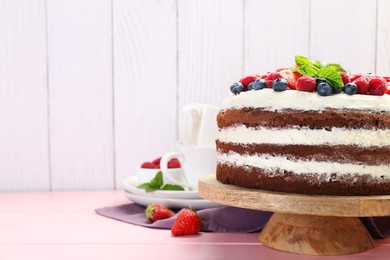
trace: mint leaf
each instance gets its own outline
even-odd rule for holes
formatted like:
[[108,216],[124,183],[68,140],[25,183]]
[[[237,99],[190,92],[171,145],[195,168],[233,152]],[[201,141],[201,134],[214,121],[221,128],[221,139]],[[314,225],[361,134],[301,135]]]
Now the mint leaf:
[[142,189],[143,189],[147,192],[151,192],[156,190],[160,190],[163,184],[163,180],[162,173],[160,170],[151,181],[146,183],[143,183],[137,186],[137,188]]
[[337,87],[341,87],[345,85],[344,84],[340,75],[337,71],[330,68],[326,66],[327,67],[323,67],[320,69],[319,70],[317,74],[317,77],[324,78],[333,86]]
[[160,189],[165,190],[172,190],[183,191],[185,190],[182,186],[173,184],[166,184]]
[[181,186],[180,185],[168,184],[163,185],[163,176],[161,171],[159,171],[151,181],[146,183],[143,183],[137,186],[137,188],[142,189],[143,189],[147,192],[150,192],[158,190],[173,190],[182,191],[186,190]]
[[317,73],[319,68],[317,68],[317,66],[307,58],[302,56],[297,55],[296,57],[295,55],[295,61],[298,67],[294,70],[296,71],[303,75],[311,76],[312,77],[316,76]]
[[157,190],[161,189],[159,188],[161,187],[153,186],[149,181],[148,183],[144,183],[137,186],[137,188],[142,189],[143,189],[147,192],[151,192]]
[[155,187],[159,187],[160,189],[163,184],[163,178],[162,173],[160,170],[150,182],[150,184],[154,186]]
[[322,62],[317,60],[315,63],[315,66],[319,69],[324,66]]
[[327,64],[325,67],[329,68],[338,72],[346,72],[346,71],[340,64],[336,64],[332,63],[331,64]]

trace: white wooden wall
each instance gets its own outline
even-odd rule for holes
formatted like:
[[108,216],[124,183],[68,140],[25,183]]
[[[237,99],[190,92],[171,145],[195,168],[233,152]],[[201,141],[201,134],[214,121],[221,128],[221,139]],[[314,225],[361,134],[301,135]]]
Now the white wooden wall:
[[299,54],[323,60],[339,62],[354,72],[376,72],[382,75],[390,75],[390,1],[386,0],[84,0],[0,0],[0,191],[90,190],[95,189],[120,189],[124,178],[133,174],[140,163],[154,158],[173,149],[177,135],[177,117],[179,108],[188,102],[201,102],[218,105],[229,92],[229,85],[245,74],[261,73],[292,65],[294,55]]

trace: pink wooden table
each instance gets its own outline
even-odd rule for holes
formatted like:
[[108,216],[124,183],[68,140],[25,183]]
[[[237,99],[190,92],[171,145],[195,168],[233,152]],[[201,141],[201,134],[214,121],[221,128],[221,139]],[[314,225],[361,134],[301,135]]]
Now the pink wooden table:
[[0,193],[0,259],[125,259],[129,260],[136,259],[271,259],[304,259],[389,259],[390,253],[390,239],[376,241],[376,247],[364,253],[346,256],[332,257],[305,256],[286,253],[265,247],[257,241],[258,234],[240,234],[202,233],[196,236],[178,237],[172,237],[169,230],[150,229],[136,226],[109,219],[95,214],[94,209],[102,207],[119,205],[131,202],[124,197],[121,191],[93,191],[91,192],[51,192],[23,193]]

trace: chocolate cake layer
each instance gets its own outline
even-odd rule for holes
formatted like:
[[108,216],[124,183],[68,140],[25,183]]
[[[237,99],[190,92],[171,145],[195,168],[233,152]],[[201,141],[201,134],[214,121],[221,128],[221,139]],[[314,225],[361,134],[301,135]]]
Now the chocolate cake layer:
[[308,111],[286,110],[278,112],[269,111],[262,109],[244,109],[230,109],[220,112],[217,117],[218,128],[223,128],[235,125],[244,125],[248,127],[255,127],[262,126],[272,128],[279,128],[306,127],[312,129],[330,129],[334,127],[350,129],[390,129],[390,114],[385,112],[375,112],[355,110],[351,110],[345,111],[341,110],[327,109],[323,111]]
[[275,171],[270,177],[270,173],[260,168],[250,167],[236,167],[224,164],[218,164],[216,176],[218,180],[225,184],[232,184],[244,187],[291,193],[307,194],[328,195],[353,196],[378,195],[390,195],[390,179],[380,178],[374,178],[369,175],[341,175],[331,174],[330,178],[324,175],[304,174],[295,174],[291,172],[281,171]]
[[363,147],[352,145],[336,145],[332,146],[326,145],[285,145],[263,144],[252,144],[246,145],[221,142],[217,140],[216,145],[218,152],[225,153],[232,151],[242,155],[245,154],[251,155],[262,154],[267,154],[275,156],[284,156],[291,160],[305,160],[326,161],[344,163],[352,163],[368,165],[390,164],[390,146],[380,147]]

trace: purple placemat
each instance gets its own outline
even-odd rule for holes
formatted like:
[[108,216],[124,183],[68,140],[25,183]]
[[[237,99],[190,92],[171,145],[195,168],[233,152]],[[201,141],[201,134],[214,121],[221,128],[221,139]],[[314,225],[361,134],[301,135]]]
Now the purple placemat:
[[[246,233],[256,232],[260,231],[271,217],[272,213],[263,211],[224,206],[199,210],[197,211],[202,221],[202,231],[217,232]],[[127,204],[118,206],[101,208],[95,210],[97,214],[110,218],[132,224],[144,227],[166,229],[170,229],[173,224],[177,214],[172,217],[167,219],[157,221],[154,223],[150,223],[146,220],[145,213],[145,207],[135,204]],[[374,238],[379,239],[390,237],[390,217],[370,217],[368,218],[361,218],[363,223]]]

